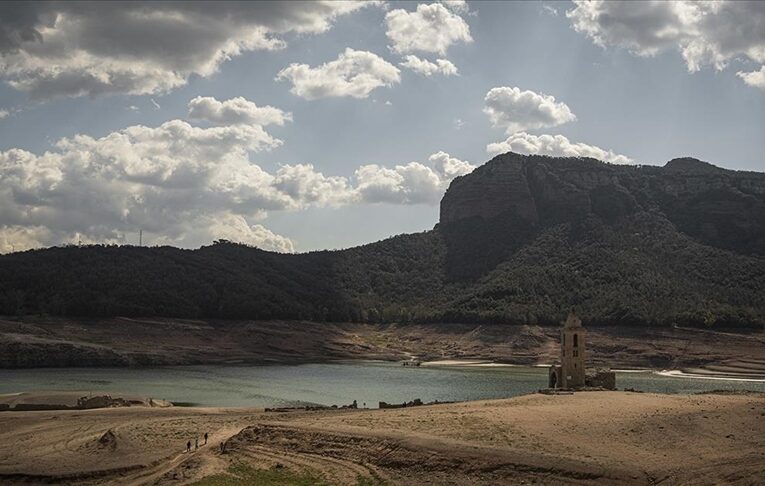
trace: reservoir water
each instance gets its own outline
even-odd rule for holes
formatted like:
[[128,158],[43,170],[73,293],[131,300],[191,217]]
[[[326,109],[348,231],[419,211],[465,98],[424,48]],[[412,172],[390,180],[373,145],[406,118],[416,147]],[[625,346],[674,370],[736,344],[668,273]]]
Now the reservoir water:
[[[367,362],[258,366],[191,366],[136,369],[120,368],[101,368],[0,370],[0,394],[28,391],[78,390],[89,392],[107,392],[131,394],[202,406],[259,407],[290,406],[307,404],[338,405],[349,404],[354,400],[371,408],[377,407],[379,401],[398,403],[419,398],[425,401],[455,401],[504,398],[531,392],[547,386],[547,368],[524,367],[404,367],[397,363]],[[765,392],[765,382],[703,379],[663,376],[650,372],[617,372],[618,389],[631,388],[648,392],[675,393],[691,393],[714,390],[751,390]]]

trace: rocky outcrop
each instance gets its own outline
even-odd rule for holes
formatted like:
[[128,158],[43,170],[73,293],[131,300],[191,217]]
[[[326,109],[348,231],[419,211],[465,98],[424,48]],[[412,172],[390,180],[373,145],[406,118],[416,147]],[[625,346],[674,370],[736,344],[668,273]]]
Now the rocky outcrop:
[[705,244],[746,254],[765,255],[765,174],[725,170],[708,163],[689,158],[675,159],[660,167],[612,165],[588,158],[556,158],[508,153],[496,157],[470,174],[454,180],[442,200],[440,225],[447,237],[450,253],[460,255],[477,243],[489,256],[485,263],[471,266],[484,271],[503,259],[539,229],[562,223],[576,224],[591,219],[611,224],[637,212],[650,212],[659,218],[666,218],[681,231]]
[[508,212],[518,216],[520,220],[528,224],[536,224],[539,218],[536,207],[526,175],[526,168],[514,154],[500,163],[488,163],[476,169],[472,175],[460,177],[453,181],[441,202],[441,223],[448,223],[474,217],[489,219]]

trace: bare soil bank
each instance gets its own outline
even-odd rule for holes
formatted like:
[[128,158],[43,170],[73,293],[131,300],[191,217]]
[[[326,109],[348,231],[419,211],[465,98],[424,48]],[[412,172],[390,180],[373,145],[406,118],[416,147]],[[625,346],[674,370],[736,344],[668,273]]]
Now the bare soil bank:
[[[140,366],[203,364],[272,364],[364,359],[401,360],[415,357],[423,361],[449,359],[475,359],[527,365],[550,363],[558,357],[559,328],[518,325],[478,325],[456,324],[401,325],[340,324],[291,321],[217,321],[119,318],[95,320],[74,320],[55,318],[28,318],[17,320],[7,318],[0,321],[0,368]],[[726,376],[765,376],[765,332],[715,331],[683,328],[592,327],[588,329],[588,355],[592,365],[607,364],[615,368],[647,368],[680,369]]]
[[6,394],[0,394],[0,411],[14,411],[53,410],[107,408],[114,407],[159,407],[163,408],[173,406],[171,402],[159,399],[128,394],[95,393],[84,391],[48,391],[46,392],[26,392]]
[[[513,484],[539,482],[546,484],[757,484],[765,475],[765,397],[761,394],[723,395],[667,395],[618,392],[586,392],[555,396],[534,394],[503,400],[482,401],[388,410],[360,410],[275,413],[239,409],[137,408],[0,414],[0,428],[5,434],[0,446],[0,480],[3,484],[53,482],[80,484],[190,484],[203,480],[203,484],[241,484],[258,477],[311,477],[325,484]],[[207,432],[211,435],[207,445],[186,454],[185,443]],[[227,443],[225,455],[220,452],[219,443]]]

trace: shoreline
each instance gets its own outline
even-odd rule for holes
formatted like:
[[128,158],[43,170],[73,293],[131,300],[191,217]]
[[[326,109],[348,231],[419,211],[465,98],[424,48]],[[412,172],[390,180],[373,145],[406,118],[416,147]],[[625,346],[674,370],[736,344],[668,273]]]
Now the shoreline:
[[761,377],[747,377],[732,375],[723,376],[718,373],[709,372],[711,374],[691,373],[685,372],[681,370],[663,370],[659,371],[649,371],[652,373],[662,376],[673,378],[684,378],[704,380],[719,381],[749,382],[756,383],[765,383],[765,376]]
[[[307,392],[304,396],[281,395],[278,388],[273,390],[273,399],[249,404],[237,397],[237,388],[231,385],[229,396],[224,392],[222,399],[213,400],[208,397],[184,393],[182,389],[133,386],[130,381],[121,381],[130,372],[120,368],[102,370],[108,387],[92,387],[77,374],[71,375],[75,370],[86,371],[85,380],[99,378],[98,372],[90,368],[74,368],[46,377],[33,372],[34,376],[41,376],[39,384],[34,377],[27,376],[30,370],[0,371],[0,375],[12,380],[0,395],[0,411],[12,411],[19,404],[17,410],[50,409],[73,410],[78,408],[78,398],[108,397],[116,402],[123,399],[135,406],[158,407],[162,406],[201,407],[282,407],[281,402],[313,404],[327,406],[344,404],[317,398],[322,391]],[[396,361],[371,360],[342,360],[331,363],[323,362],[318,365],[349,367],[344,370],[329,368],[322,371],[326,376],[354,374],[353,366],[361,367],[358,373],[377,373],[375,366],[391,370],[405,382],[429,379],[431,372],[464,370],[465,377],[460,379],[473,380],[472,376],[497,383],[516,379],[525,384],[519,386],[526,394],[545,388],[547,378],[543,367],[517,365],[472,359],[438,360],[422,363],[423,373],[417,374],[417,368],[408,369]],[[681,370],[639,369],[617,370],[617,385],[622,389],[637,390],[648,393],[675,394],[690,394],[712,390],[765,392],[765,379],[751,376],[740,377],[709,374],[691,373]],[[471,400],[474,392],[470,386],[447,397],[426,387],[403,396],[393,393],[395,403],[421,398],[425,401],[437,400],[456,401]],[[197,370],[211,371],[211,366],[191,366],[155,367],[157,377],[164,377],[162,369],[175,370],[175,376],[182,380],[189,379],[193,389]],[[365,402],[374,403],[378,400],[390,401],[391,396],[378,390],[365,397]],[[495,387],[492,396],[498,399],[502,397],[521,396],[512,385],[505,393]],[[292,375],[301,373],[298,367],[303,365],[260,365],[251,368],[274,366],[296,369],[275,373]],[[698,381],[698,386],[681,380],[687,379]],[[65,382],[67,376],[72,377],[74,386]],[[212,365],[225,371],[227,365]],[[634,381],[628,377],[646,375]],[[397,386],[395,381],[390,383],[391,391]],[[259,372],[253,371],[252,377],[262,376]],[[120,371],[116,376],[108,373],[115,370]],[[213,374],[227,376],[222,370]],[[649,376],[662,377],[659,382]],[[338,388],[338,393],[343,392],[344,388]]]
[[[305,321],[229,321],[170,319],[126,319],[120,318],[84,319],[36,316],[17,320],[0,317],[0,369],[71,368],[152,368],[161,366],[216,365],[238,366],[345,362],[361,360],[404,361],[412,358],[424,362],[451,360],[481,362],[474,365],[487,366],[509,365],[524,366],[545,365],[558,360],[560,335],[557,328],[534,325],[503,324],[483,325],[446,323],[397,325],[385,324],[320,323]],[[765,372],[765,357],[761,357],[765,335],[761,332],[704,331],[676,328],[646,328],[611,326],[590,328],[588,336],[588,357],[595,366],[607,366],[613,369],[679,369],[715,367],[722,371],[728,368]]]
[[[723,374],[713,371],[706,373],[692,373],[677,369],[644,368],[640,369],[621,369],[615,368],[610,370],[617,373],[634,374],[644,373],[673,378],[688,378],[704,380],[730,381],[739,382],[765,383],[765,374],[753,377],[748,375],[731,373]],[[466,360],[454,359],[450,360],[425,361],[420,364],[421,367],[439,368],[500,368],[507,367],[520,368],[524,367],[533,368],[547,368],[551,366],[550,364],[521,365],[515,364],[494,362],[486,360],[478,360],[474,359]]]

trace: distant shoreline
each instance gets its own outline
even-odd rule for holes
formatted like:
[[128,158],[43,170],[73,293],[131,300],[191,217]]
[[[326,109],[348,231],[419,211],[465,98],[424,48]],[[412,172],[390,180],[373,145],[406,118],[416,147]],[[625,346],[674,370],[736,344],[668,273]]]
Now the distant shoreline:
[[662,376],[678,378],[685,378],[707,380],[725,381],[748,382],[762,383],[765,382],[765,376],[761,377],[746,377],[734,375],[706,374],[685,372],[681,370],[663,370],[659,371],[651,371],[651,372]]
[[[658,368],[630,369],[622,369],[616,368],[612,370],[618,373],[650,373],[662,376],[674,378],[687,378],[709,380],[762,383],[765,382],[765,373],[761,376],[742,376],[743,374],[728,373],[724,374],[712,371],[707,373],[697,372],[690,372],[679,369],[662,369]],[[524,367],[521,365],[508,363],[494,362],[487,360],[465,360],[453,359],[451,360],[443,360],[427,361],[421,362],[420,366],[425,367],[466,368],[491,368],[514,367]],[[551,366],[548,364],[536,364],[528,367],[542,368]]]

